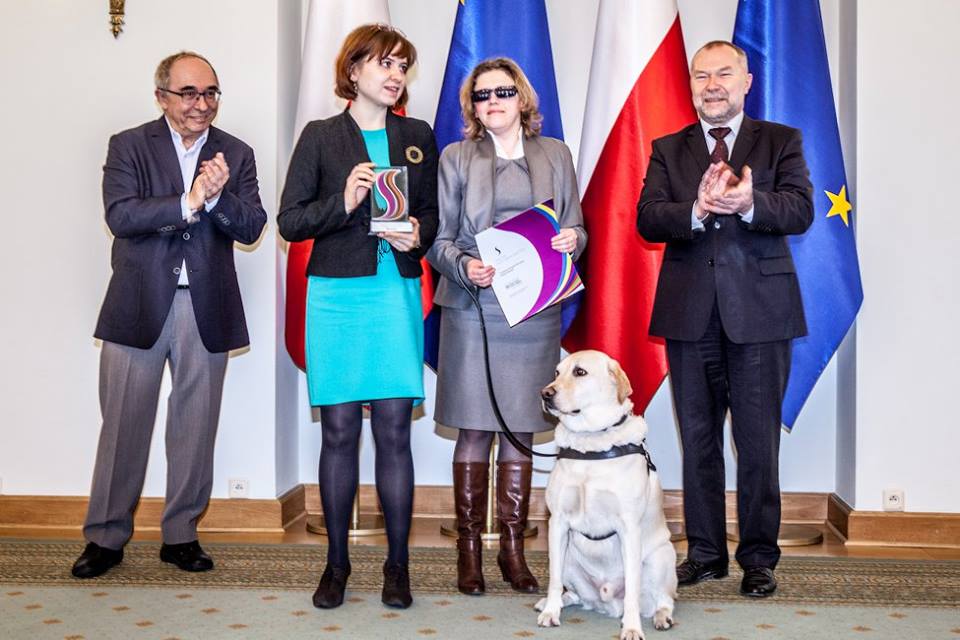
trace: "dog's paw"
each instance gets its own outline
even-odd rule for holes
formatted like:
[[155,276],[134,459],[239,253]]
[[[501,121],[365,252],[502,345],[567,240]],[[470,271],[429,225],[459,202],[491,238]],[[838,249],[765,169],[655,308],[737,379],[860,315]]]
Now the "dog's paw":
[[642,630],[639,628],[622,628],[620,635],[620,640],[645,640]]
[[546,608],[547,598],[545,597],[539,600],[534,606],[534,610],[538,612],[542,612]]
[[544,627],[560,626],[560,608],[545,608],[539,615],[537,621],[539,626]]
[[672,613],[666,608],[657,609],[653,619],[654,625],[657,630],[669,630],[673,625]]

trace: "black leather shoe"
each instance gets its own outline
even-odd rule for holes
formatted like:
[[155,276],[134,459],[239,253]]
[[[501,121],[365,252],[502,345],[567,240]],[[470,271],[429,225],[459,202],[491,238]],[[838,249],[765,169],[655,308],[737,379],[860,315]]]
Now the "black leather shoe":
[[105,573],[111,568],[121,562],[124,554],[123,549],[115,550],[99,546],[95,543],[89,542],[83,552],[75,562],[71,571],[73,576],[84,579],[97,577]]
[[408,565],[399,563],[393,564],[385,563],[383,567],[384,580],[381,599],[383,604],[397,608],[408,608],[412,603],[409,578]]
[[676,570],[679,586],[686,586],[694,585],[705,580],[721,579],[728,576],[728,566],[726,562],[703,563],[687,558],[681,564],[677,566]]
[[162,544],[160,551],[160,559],[165,562],[173,564],[184,571],[195,572],[207,571],[214,568],[214,564],[210,556],[205,553],[196,540],[188,543],[176,544]]
[[740,594],[745,596],[761,598],[770,596],[776,591],[778,584],[772,569],[765,567],[757,566],[745,568],[743,577],[740,588]]
[[349,565],[345,568],[335,567],[328,564],[323,573],[318,586],[313,596],[313,603],[316,608],[331,609],[340,606],[343,602],[347,579],[352,571]]

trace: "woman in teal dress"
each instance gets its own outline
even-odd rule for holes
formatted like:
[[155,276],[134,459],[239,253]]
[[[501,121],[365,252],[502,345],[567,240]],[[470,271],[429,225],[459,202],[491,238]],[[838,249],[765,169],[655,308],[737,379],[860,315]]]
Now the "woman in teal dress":
[[[407,608],[411,602],[407,564],[413,490],[413,463],[410,448],[411,408],[423,400],[423,326],[420,285],[421,259],[435,237],[437,225],[437,152],[431,128],[425,122],[393,113],[406,103],[406,73],[416,60],[416,50],[403,34],[386,25],[365,25],[348,34],[336,61],[336,94],[350,101],[349,108],[335,117],[307,124],[292,155],[278,217],[279,232],[288,241],[314,240],[307,268],[306,341],[306,371],[311,404],[320,408],[322,439],[319,466],[319,486],[329,541],[326,566],[312,601],[320,609],[341,605],[350,569],[347,542],[348,526],[358,482],[358,452],[364,403],[369,405],[376,455],[376,484],[385,519],[389,548],[384,568],[382,600],[386,605]],[[409,204],[413,231],[369,234],[374,167],[407,166]]]

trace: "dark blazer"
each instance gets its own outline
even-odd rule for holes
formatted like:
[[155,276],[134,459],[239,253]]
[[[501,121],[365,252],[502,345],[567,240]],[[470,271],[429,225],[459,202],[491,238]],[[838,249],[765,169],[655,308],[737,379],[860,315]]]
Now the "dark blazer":
[[159,336],[176,291],[182,261],[186,259],[194,311],[201,339],[209,352],[222,352],[246,346],[249,341],[234,263],[234,241],[250,245],[258,239],[267,219],[261,204],[253,149],[238,139],[212,126],[200,154],[197,166],[222,151],[230,169],[230,178],[211,212],[201,209],[198,222],[189,225],[182,217],[180,201],[184,184],[168,124],[164,117],[111,137],[104,169],[103,190],[106,223],[114,236],[111,261],[113,271],[95,331],[96,338],[142,349],[150,348]]
[[637,229],[648,242],[666,242],[649,333],[673,340],[694,341],[703,336],[716,299],[724,331],[735,344],[789,339],[807,334],[797,275],[785,235],[803,233],[813,220],[812,187],[803,154],[800,131],[782,125],[744,117],[729,163],[739,176],[745,164],[752,168],[754,188],[754,213],[751,224],[744,223],[738,215],[722,216],[710,214],[703,222],[705,229],[695,233],[691,227],[692,208],[696,200],[699,182],[709,165],[709,155],[700,122],[655,141],[638,207]]
[[[349,173],[358,163],[370,161],[360,129],[347,110],[329,119],[310,122],[304,129],[292,155],[277,220],[280,236],[291,242],[313,239],[314,243],[307,267],[307,274],[330,277],[350,277],[375,275],[377,266],[378,237],[368,235],[371,214],[369,194],[350,215],[346,213],[343,193]],[[411,201],[411,213],[420,223],[420,247],[407,252],[393,251],[400,275],[414,279],[422,274],[420,260],[433,243],[437,229],[437,148],[432,130],[426,122],[387,112],[386,125],[391,165],[408,167],[408,188]]]

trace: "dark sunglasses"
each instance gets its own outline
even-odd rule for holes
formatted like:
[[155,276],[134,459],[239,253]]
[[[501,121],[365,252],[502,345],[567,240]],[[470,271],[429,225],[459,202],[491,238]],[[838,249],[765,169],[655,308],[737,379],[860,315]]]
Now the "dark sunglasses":
[[493,89],[482,89],[471,92],[471,98],[473,103],[482,102],[489,100],[492,94],[501,99],[513,98],[518,95],[518,90],[516,86],[501,86]]

